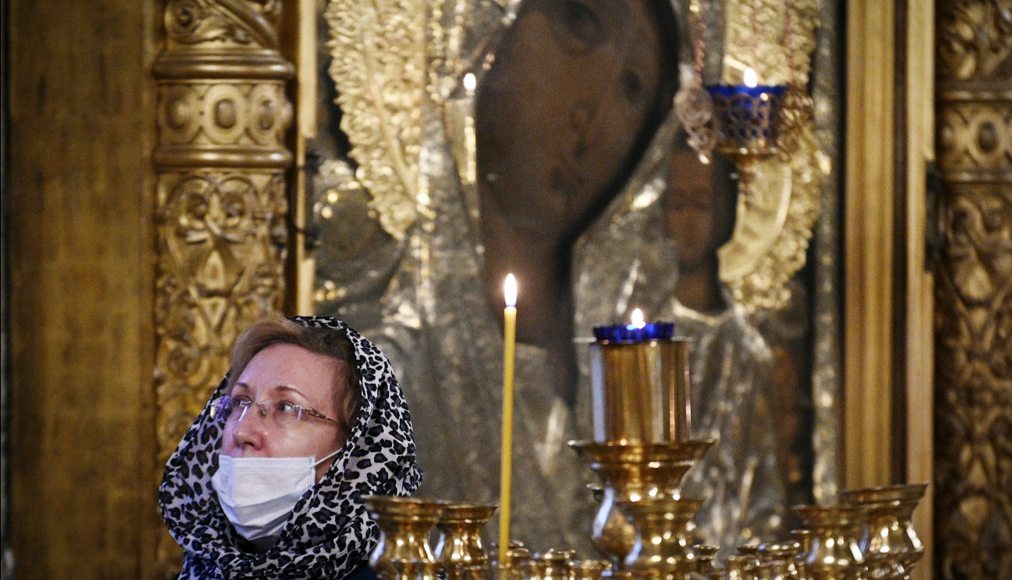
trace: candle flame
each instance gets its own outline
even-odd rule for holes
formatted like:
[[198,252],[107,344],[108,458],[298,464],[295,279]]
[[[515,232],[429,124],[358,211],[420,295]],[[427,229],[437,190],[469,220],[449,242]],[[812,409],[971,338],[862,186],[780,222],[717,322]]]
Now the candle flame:
[[637,307],[631,312],[630,319],[630,326],[636,328],[645,328],[645,317],[643,311]]
[[744,83],[747,87],[751,88],[755,88],[758,84],[758,80],[756,71],[753,68],[749,67],[744,71]]
[[505,302],[507,307],[514,307],[516,306],[518,291],[517,282],[515,276],[510,272],[506,277],[504,283],[504,294]]

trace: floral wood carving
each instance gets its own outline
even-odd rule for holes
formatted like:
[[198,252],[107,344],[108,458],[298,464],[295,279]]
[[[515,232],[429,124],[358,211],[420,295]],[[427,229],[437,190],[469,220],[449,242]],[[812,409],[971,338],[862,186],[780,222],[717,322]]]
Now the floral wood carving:
[[[165,8],[166,47],[152,69],[158,88],[157,118],[158,142],[152,156],[157,178],[154,221],[157,247],[155,302],[156,359],[155,364],[157,463],[165,462],[228,367],[228,352],[237,334],[254,321],[278,311],[282,300],[286,202],[284,172],[292,160],[284,146],[285,132],[291,121],[291,106],[285,98],[285,86],[293,68],[278,55],[275,28],[282,4],[271,0],[171,0]],[[157,569],[165,574],[178,567],[178,550],[166,535],[161,535],[157,549]]]
[[1012,333],[1012,7],[1000,0],[960,0],[940,3],[938,13],[938,160],[944,188],[939,219],[941,246],[936,256],[935,367],[935,515],[936,573],[943,578],[1005,578],[1012,570]]

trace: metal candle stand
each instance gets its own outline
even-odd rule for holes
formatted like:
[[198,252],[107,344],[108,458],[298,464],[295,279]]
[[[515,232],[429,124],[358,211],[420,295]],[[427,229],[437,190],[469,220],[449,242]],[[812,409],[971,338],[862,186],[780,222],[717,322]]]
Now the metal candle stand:
[[[701,461],[714,440],[692,440],[689,377],[689,340],[673,336],[673,324],[653,323],[645,326],[619,325],[595,328],[596,341],[590,346],[592,390],[593,440],[569,443],[599,477],[600,487],[593,487],[599,504],[591,530],[591,541],[606,559],[575,561],[573,551],[556,549],[533,555],[520,543],[511,543],[505,562],[494,561],[481,543],[480,530],[492,516],[497,506],[381,496],[364,496],[365,506],[380,528],[381,537],[370,558],[370,566],[385,580],[430,580],[438,577],[454,580],[596,580],[604,578],[697,579],[907,579],[924,551],[910,521],[914,510],[925,491],[926,485],[905,485],[849,490],[840,495],[844,505],[795,507],[806,528],[789,532],[791,538],[774,543],[738,547],[738,553],[717,561],[717,547],[701,544],[694,536],[691,523],[703,500],[682,497],[681,484],[688,471]],[[428,544],[433,528],[439,532],[435,551]]]

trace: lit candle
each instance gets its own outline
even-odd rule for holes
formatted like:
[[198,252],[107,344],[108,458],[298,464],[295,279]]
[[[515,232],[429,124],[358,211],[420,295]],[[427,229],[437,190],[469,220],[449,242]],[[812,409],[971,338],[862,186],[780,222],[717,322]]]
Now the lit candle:
[[775,148],[779,119],[780,101],[786,90],[786,85],[761,85],[756,71],[748,66],[744,71],[741,84],[729,85],[711,85],[706,87],[713,101],[715,127],[720,150],[736,154],[758,154],[769,153]]
[[504,287],[505,308],[504,313],[504,356],[503,379],[503,411],[502,428],[500,521],[498,555],[500,565],[506,565],[510,539],[510,520],[512,445],[513,407],[516,319],[517,313],[516,304],[518,291],[515,276],[511,273],[505,278]]
[[641,309],[637,307],[631,312],[630,317],[630,323],[627,328],[631,330],[644,328],[646,324],[644,315]]
[[745,86],[750,88],[754,88],[758,86],[758,79],[756,71],[753,68],[749,67],[744,70],[743,79]]

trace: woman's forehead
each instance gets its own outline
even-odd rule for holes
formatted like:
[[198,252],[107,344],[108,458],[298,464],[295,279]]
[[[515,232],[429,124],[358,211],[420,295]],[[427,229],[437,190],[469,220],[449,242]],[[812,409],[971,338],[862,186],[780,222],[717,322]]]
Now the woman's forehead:
[[236,381],[236,385],[258,392],[282,393],[296,391],[307,396],[333,394],[340,378],[345,374],[347,363],[331,356],[313,352],[298,346],[289,344],[276,344],[259,351],[245,367]]

